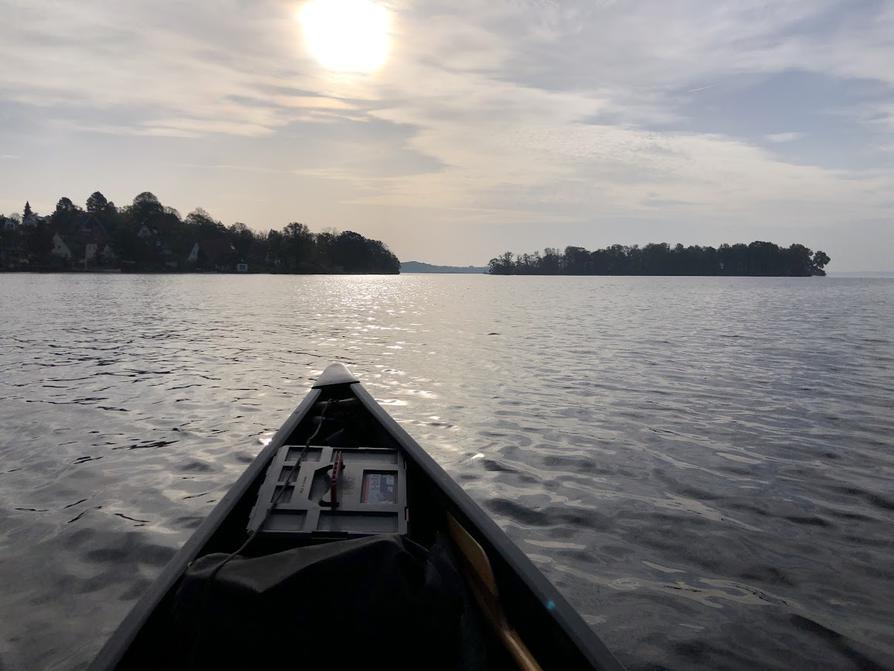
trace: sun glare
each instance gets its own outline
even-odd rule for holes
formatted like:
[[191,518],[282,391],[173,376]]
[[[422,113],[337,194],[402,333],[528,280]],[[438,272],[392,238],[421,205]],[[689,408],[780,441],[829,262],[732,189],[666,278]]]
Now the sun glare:
[[324,67],[333,71],[367,73],[375,71],[385,63],[390,46],[389,25],[390,19],[388,10],[371,0],[308,0],[300,10],[298,15],[307,48],[314,58]]

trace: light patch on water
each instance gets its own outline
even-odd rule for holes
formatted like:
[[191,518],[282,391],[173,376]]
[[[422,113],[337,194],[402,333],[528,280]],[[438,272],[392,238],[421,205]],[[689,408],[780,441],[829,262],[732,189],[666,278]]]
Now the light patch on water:
[[668,567],[652,562],[643,560],[643,564],[649,567],[657,570],[661,572],[670,574],[679,573],[685,573],[685,571]]
[[567,549],[582,550],[587,549],[585,545],[577,543],[556,541],[551,541],[530,539],[526,539],[526,543],[539,547],[550,549]]

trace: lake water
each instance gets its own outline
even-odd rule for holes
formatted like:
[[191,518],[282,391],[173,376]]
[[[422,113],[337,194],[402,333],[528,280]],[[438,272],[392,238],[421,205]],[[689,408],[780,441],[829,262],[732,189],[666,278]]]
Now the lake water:
[[495,519],[583,614],[604,641],[630,669],[894,668],[894,279],[510,277],[410,275],[395,277],[0,275],[0,669],[63,669],[84,667],[143,591],[299,401],[326,363],[341,360]]

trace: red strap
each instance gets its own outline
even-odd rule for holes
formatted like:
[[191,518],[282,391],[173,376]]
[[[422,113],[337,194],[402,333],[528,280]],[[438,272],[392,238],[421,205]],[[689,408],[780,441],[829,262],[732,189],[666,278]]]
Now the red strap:
[[337,496],[337,480],[340,473],[344,468],[343,455],[342,450],[335,451],[335,460],[332,468],[330,482],[330,504],[333,509],[338,505]]

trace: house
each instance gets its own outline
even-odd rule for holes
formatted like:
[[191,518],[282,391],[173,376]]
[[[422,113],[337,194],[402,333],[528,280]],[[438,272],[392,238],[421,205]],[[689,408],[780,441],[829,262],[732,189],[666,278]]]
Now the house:
[[240,261],[236,266],[236,271],[239,273],[247,273],[248,271],[248,264],[243,261]]
[[206,237],[194,244],[187,258],[188,263],[205,270],[215,270],[223,272],[231,272],[235,265],[233,259],[236,250],[229,242],[222,238],[216,237]]
[[55,233],[52,239],[53,245],[53,249],[51,250],[51,254],[61,258],[70,260],[72,258],[72,254],[68,246],[63,239],[58,233]]
[[137,236],[141,239],[145,239],[150,237],[154,235],[154,231],[145,224],[143,224],[138,231]]
[[78,231],[79,235],[88,238],[95,239],[100,238],[104,240],[108,237],[105,227],[95,215],[91,214],[81,220],[79,224]]
[[105,244],[100,255],[101,259],[104,264],[109,265],[114,264],[118,260],[117,255],[109,244]]
[[27,217],[23,217],[21,221],[21,225],[25,227],[35,227],[40,224],[46,224],[49,217],[46,217],[34,214],[31,214]]

